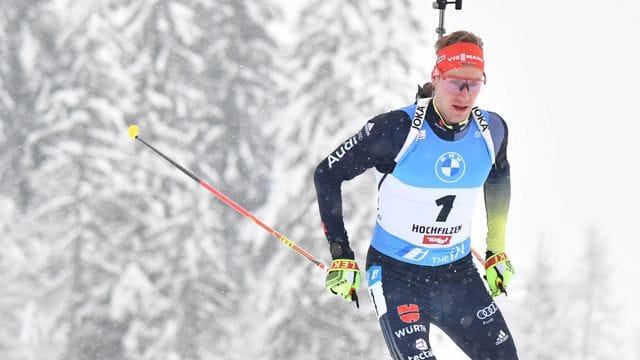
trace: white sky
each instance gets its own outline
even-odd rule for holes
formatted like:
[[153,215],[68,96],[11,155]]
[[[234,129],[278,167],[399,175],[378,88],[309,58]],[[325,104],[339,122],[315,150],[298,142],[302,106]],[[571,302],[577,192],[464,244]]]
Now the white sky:
[[[484,38],[487,63],[488,84],[479,101],[480,105],[502,114],[510,126],[510,155],[516,179],[514,186],[516,201],[524,200],[534,206],[525,214],[539,219],[541,225],[567,221],[585,224],[595,221],[605,221],[617,231],[628,230],[629,238],[633,219],[631,206],[638,197],[634,179],[631,135],[640,130],[634,105],[640,76],[634,67],[637,39],[632,39],[632,35],[640,35],[640,30],[634,17],[640,14],[640,3],[629,1],[615,1],[616,7],[603,7],[603,2],[577,1],[545,1],[527,2],[494,0],[490,1],[464,1],[463,11],[447,10],[446,28],[449,32],[459,29],[470,29]],[[536,194],[521,194],[535,189]]]
[[[638,220],[640,198],[636,152],[640,127],[637,109],[640,79],[638,57],[640,1],[626,0],[609,2],[568,0],[550,1],[465,0],[462,11],[456,11],[451,4],[446,13],[445,26],[447,33],[462,29],[470,30],[484,39],[488,82],[478,102],[481,107],[498,112],[506,119],[510,128],[509,156],[512,167],[512,207],[508,231],[508,249],[516,267],[534,273],[536,269],[527,269],[527,257],[534,248],[534,243],[542,234],[550,240],[545,244],[551,258],[558,262],[558,270],[565,274],[572,270],[562,262],[562,256],[580,251],[589,225],[595,223],[606,247],[610,248],[608,264],[615,267],[601,269],[614,274],[611,296],[631,310],[637,308],[631,300],[640,272],[635,265],[640,248],[640,242],[634,224]],[[438,12],[425,5],[425,10],[433,13],[428,17],[434,24],[434,41]],[[628,325],[638,326],[638,311],[634,310],[627,319],[632,319]],[[576,259],[580,255],[567,255]]]

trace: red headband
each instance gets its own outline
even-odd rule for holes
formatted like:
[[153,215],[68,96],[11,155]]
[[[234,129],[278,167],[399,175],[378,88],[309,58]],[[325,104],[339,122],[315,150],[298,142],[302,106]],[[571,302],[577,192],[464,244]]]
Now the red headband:
[[438,51],[436,63],[434,70],[437,68],[441,74],[455,68],[471,66],[479,69],[484,72],[484,67],[483,50],[476,44],[464,42],[460,42],[443,48]]

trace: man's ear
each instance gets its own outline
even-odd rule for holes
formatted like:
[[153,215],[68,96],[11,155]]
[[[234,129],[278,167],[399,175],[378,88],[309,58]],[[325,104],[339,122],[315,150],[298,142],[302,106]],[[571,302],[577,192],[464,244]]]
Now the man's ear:
[[431,74],[431,82],[437,81],[438,76],[439,78],[440,73],[438,68],[436,67],[435,66]]

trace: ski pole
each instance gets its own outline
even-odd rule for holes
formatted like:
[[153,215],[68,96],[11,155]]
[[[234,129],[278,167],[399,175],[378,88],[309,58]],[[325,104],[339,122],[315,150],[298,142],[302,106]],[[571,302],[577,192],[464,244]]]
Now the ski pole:
[[485,262],[482,256],[472,247],[471,246],[471,251],[473,255],[484,268]]
[[326,273],[329,270],[327,266],[316,258],[277,231],[249,212],[205,181],[199,178],[190,171],[185,168],[139,137],[139,128],[135,125],[130,125],[128,131],[129,137],[142,143],[176,167],[196,182],[202,186],[226,204],[238,212],[251,220],[268,232],[278,240],[298,253],[313,263]]
[[[205,181],[201,179],[185,168],[139,137],[139,128],[135,124],[128,127],[128,133],[130,138],[141,142],[192,179],[205,188],[218,198],[238,212],[251,220],[284,244],[292,249],[313,263],[326,273],[329,269],[325,264],[274,229],[219,191]],[[355,290],[351,295],[353,300],[359,309],[359,300]]]

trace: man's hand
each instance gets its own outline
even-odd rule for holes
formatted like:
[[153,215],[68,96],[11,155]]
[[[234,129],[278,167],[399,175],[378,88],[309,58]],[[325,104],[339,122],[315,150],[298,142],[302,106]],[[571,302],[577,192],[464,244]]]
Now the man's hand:
[[331,263],[330,268],[326,277],[325,286],[331,293],[341,296],[346,301],[357,301],[357,297],[356,292],[359,287],[361,273],[355,260],[349,259],[334,259]]
[[505,252],[495,254],[488,250],[486,254],[485,267],[486,274],[485,279],[487,280],[491,293],[492,297],[496,297],[503,293],[507,294],[506,290],[507,285],[515,274],[515,272]]

